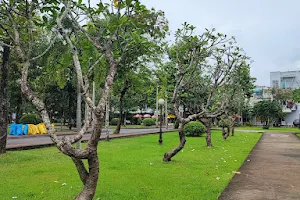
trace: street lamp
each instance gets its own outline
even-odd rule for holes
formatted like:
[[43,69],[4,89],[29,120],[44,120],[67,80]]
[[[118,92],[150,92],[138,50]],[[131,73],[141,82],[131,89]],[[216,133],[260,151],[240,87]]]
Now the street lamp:
[[162,144],[162,118],[163,120],[162,116],[163,112],[162,114],[162,110],[164,103],[164,99],[160,99],[159,98],[158,103],[160,106],[160,131],[159,140],[159,144]]

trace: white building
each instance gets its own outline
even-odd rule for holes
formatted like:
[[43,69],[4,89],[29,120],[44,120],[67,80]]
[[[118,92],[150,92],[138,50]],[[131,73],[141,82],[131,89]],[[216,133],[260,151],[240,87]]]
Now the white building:
[[282,88],[286,88],[295,89],[299,88],[300,84],[300,71],[288,71],[282,72],[276,71],[278,72],[270,72],[270,85],[271,87]]
[[[300,111],[300,103],[291,103],[293,104],[288,106],[287,107],[288,103],[282,105],[282,111],[286,114],[284,118],[281,122],[281,125],[288,126],[292,126],[295,119],[299,119]],[[271,93],[271,89],[270,87],[262,86],[257,86],[253,91],[253,96],[250,98],[249,103],[252,108],[256,103],[258,103],[259,101],[268,100],[273,100],[273,97]],[[258,121],[254,120],[253,123],[257,125],[263,125]],[[300,73],[299,71],[299,75],[300,77]]]

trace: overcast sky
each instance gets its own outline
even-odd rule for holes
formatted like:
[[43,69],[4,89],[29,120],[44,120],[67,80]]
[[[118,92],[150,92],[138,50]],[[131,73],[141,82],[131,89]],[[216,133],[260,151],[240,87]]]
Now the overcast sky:
[[269,85],[269,75],[271,71],[296,70],[300,70],[300,0],[235,0],[182,0],[141,0],[141,2],[149,7],[154,7],[155,9],[164,11],[169,23],[171,34],[173,34],[181,25],[185,21],[197,27],[197,32],[200,34],[203,29],[215,27],[218,31],[235,37],[239,45],[243,47],[245,51],[254,61],[251,68],[251,75],[257,78],[256,85]]

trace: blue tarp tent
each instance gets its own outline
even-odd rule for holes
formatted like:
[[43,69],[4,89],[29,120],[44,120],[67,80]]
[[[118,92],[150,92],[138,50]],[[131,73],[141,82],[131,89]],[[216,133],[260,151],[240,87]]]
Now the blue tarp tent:
[[28,124],[24,124],[22,128],[23,131],[22,132],[23,136],[24,135],[28,134]]
[[10,135],[16,135],[16,124],[10,124]]
[[23,132],[22,128],[23,124],[16,124],[16,131],[15,135],[17,135],[18,136],[23,134]]
[[10,124],[10,129],[9,134],[12,135],[17,136],[24,135],[28,134],[28,125],[26,124]]

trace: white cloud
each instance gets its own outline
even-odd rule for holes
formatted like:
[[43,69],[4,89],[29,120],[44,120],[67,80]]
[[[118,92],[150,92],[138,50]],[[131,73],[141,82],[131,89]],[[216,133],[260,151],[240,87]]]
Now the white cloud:
[[[236,36],[237,41],[244,49],[249,56],[255,61],[252,65],[251,74],[257,78],[257,84],[262,85],[269,85],[269,71],[292,70],[300,69],[300,26],[299,13],[300,1],[296,0],[283,1],[281,0],[254,0],[250,1],[240,0],[213,0],[209,1],[199,0],[187,0],[183,1],[165,0],[142,0],[140,1],[150,7],[154,7],[155,9],[164,11],[169,22],[171,33],[174,33],[181,25],[185,21],[197,27],[198,33],[205,28],[215,27],[219,31],[223,32],[228,35]],[[97,0],[91,0],[94,4],[98,2]]]

